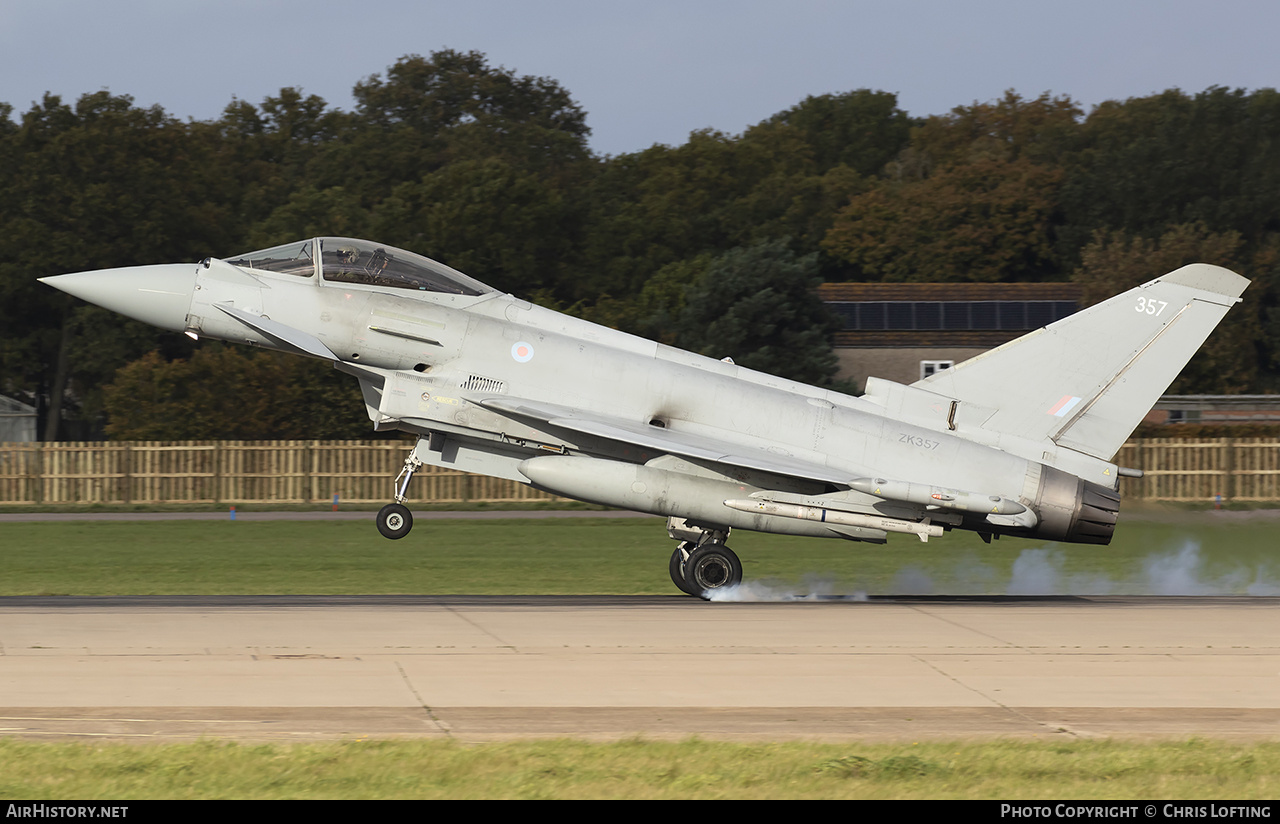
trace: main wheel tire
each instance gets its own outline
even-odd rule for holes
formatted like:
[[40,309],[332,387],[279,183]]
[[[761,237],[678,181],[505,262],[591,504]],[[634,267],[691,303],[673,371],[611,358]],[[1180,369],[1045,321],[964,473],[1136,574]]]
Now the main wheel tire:
[[684,545],[683,543],[674,550],[669,563],[669,570],[672,581],[681,591],[687,594],[697,596],[702,593],[694,591],[685,579],[685,573],[686,561],[682,549]]
[[408,534],[412,528],[413,518],[409,509],[401,504],[393,503],[385,506],[377,513],[377,527],[380,533],[385,537],[393,540],[402,538]]
[[737,555],[725,545],[717,543],[707,543],[692,553],[684,565],[686,584],[700,597],[707,598],[707,593],[717,591],[740,584],[743,576],[742,564]]

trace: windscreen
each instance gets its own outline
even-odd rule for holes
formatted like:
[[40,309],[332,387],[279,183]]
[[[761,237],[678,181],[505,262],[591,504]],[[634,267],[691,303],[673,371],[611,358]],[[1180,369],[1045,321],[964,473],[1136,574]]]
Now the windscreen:
[[226,260],[227,263],[249,269],[266,271],[303,277],[309,277],[315,274],[315,264],[313,258],[313,241],[309,239],[274,247],[264,250],[246,253]]

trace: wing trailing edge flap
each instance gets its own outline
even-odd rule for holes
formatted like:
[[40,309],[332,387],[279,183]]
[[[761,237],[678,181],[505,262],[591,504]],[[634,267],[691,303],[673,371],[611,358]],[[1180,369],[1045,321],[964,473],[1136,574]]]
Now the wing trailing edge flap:
[[670,454],[711,461],[732,466],[847,487],[850,480],[848,473],[837,471],[823,465],[774,454],[710,437],[645,426],[606,416],[585,414],[580,411],[545,403],[511,398],[490,398],[478,401],[479,405],[508,416],[528,418],[562,429]]
[[1043,441],[1109,461],[1251,282],[1226,268],[1193,263],[911,385],[958,401],[961,408],[970,403],[995,409],[981,425],[985,429],[1035,441]]

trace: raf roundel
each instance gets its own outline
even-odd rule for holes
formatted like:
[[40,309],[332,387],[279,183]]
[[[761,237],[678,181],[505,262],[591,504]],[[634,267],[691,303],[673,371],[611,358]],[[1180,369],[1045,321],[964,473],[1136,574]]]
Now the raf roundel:
[[534,350],[531,344],[521,341],[514,344],[511,349],[511,354],[514,360],[518,362],[523,363],[530,361],[534,354]]

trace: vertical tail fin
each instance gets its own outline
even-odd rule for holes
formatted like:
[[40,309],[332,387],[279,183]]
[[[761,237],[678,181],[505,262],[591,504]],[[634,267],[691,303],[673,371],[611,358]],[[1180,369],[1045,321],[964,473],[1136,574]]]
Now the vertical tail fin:
[[983,424],[983,428],[1033,440],[1044,440],[1109,461],[1251,282],[1222,267],[1193,263],[912,385],[996,411]]

